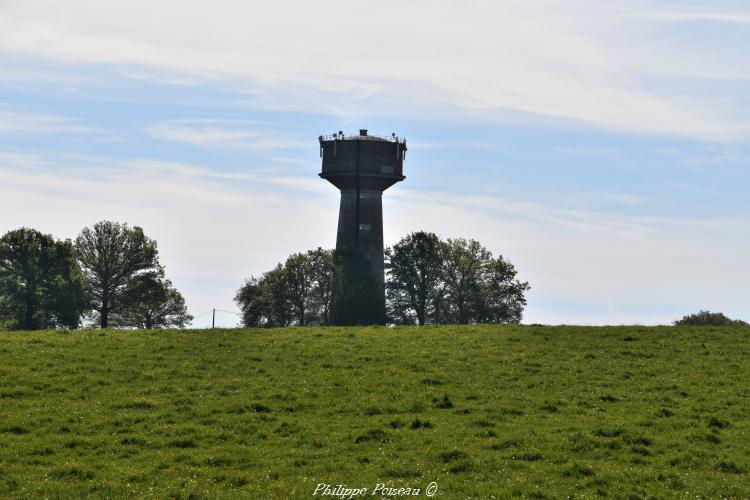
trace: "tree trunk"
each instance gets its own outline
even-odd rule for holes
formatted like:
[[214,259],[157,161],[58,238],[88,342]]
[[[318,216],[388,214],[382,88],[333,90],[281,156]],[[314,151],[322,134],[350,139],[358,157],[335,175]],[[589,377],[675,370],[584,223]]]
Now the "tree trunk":
[[34,312],[34,308],[32,303],[27,303],[25,309],[23,329],[26,330],[34,330],[33,318]]
[[457,300],[457,302],[459,315],[458,322],[459,324],[463,324],[467,323],[466,313],[465,302],[462,297]]
[[416,306],[416,311],[418,323],[419,326],[423,326],[425,322],[426,309],[427,299],[426,293],[423,292],[424,288],[423,288],[418,291],[418,298]]
[[107,293],[102,294],[102,308],[100,312],[101,313],[100,324],[101,328],[108,328],[109,301],[109,297]]
[[27,282],[27,287],[25,301],[24,319],[23,320],[22,329],[27,330],[34,330],[34,317],[36,297],[36,286],[31,282]]

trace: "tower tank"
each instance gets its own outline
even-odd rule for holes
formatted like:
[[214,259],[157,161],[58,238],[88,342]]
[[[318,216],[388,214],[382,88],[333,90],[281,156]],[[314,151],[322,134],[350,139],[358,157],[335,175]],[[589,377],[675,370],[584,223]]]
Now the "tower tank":
[[407,148],[406,141],[393,134],[389,137],[369,135],[367,129],[361,129],[358,135],[345,135],[341,132],[328,136],[319,136],[322,171],[319,176],[329,181],[340,190],[341,195],[336,244],[337,253],[357,253],[368,261],[371,274],[378,288],[377,298],[385,311],[382,195],[384,191],[397,182],[404,180],[403,165]]

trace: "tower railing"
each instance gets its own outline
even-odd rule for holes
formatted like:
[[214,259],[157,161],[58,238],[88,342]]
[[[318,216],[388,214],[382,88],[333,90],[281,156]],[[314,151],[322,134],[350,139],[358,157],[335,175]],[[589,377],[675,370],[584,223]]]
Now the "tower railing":
[[364,136],[354,134],[350,135],[340,134],[334,134],[330,135],[323,135],[319,136],[319,141],[350,140],[381,140],[395,143],[406,144],[406,138],[397,136],[382,136],[369,134]]

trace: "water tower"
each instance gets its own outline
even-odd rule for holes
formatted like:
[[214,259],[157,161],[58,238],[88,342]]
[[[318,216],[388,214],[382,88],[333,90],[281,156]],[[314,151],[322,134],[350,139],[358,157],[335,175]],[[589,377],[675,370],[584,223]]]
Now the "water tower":
[[341,132],[330,136],[319,136],[322,171],[319,175],[333,184],[341,191],[336,247],[337,252],[357,252],[369,262],[370,271],[379,289],[378,296],[384,310],[385,299],[384,290],[384,259],[383,236],[382,195],[385,190],[397,182],[404,180],[403,165],[407,148],[405,139],[396,136],[384,137],[369,135],[367,130],[361,129],[358,135],[345,135]]

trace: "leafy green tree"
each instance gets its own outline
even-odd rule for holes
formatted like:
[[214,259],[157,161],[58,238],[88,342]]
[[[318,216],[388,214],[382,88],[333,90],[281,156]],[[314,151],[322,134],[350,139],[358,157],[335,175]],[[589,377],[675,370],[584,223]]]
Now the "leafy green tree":
[[270,295],[262,278],[250,277],[238,291],[234,299],[241,311],[242,324],[247,327],[261,327],[268,326],[270,319]]
[[27,330],[59,327],[76,328],[86,307],[83,278],[75,260],[71,241],[56,241],[51,235],[45,235],[34,229],[22,228],[6,233],[0,240],[0,322],[7,327]]
[[706,326],[719,326],[726,325],[747,326],[748,323],[739,319],[735,320],[731,319],[722,313],[713,313],[707,310],[702,310],[697,313],[690,314],[685,316],[681,319],[674,322],[675,326],[685,326],[689,325]]
[[332,325],[332,315],[333,303],[336,292],[340,287],[340,280],[341,276],[340,267],[334,254],[334,251],[323,249],[319,248],[307,252],[307,256],[311,270],[311,276],[313,284],[311,292],[312,302],[315,312],[316,324],[327,325]]
[[449,307],[446,317],[451,318],[451,322],[464,324],[469,323],[478,315],[482,306],[482,282],[484,269],[488,266],[492,258],[491,253],[475,240],[455,239],[448,239],[443,245],[444,262],[442,272],[445,293]]
[[302,253],[297,253],[288,257],[283,267],[287,286],[288,299],[293,313],[296,318],[296,323],[301,326],[309,324],[314,318],[314,304],[311,303],[312,299],[312,291],[314,280],[313,274],[314,270],[311,262],[307,255]]
[[386,290],[390,317],[399,323],[413,323],[415,318],[420,327],[426,323],[429,310],[433,308],[437,290],[441,282],[441,273],[443,265],[440,239],[433,233],[419,231],[406,236],[385,252],[387,277]]
[[475,240],[449,239],[443,245],[444,256],[443,275],[444,286],[440,289],[444,292],[444,319],[450,322],[463,323],[517,323],[521,321],[523,309],[526,304],[524,293],[530,289],[528,282],[522,282],[516,278],[517,272],[512,264],[504,260],[501,256],[494,258],[488,250]]
[[435,234],[421,232],[408,235],[386,251],[388,276],[386,287],[390,321],[403,324],[478,323],[520,323],[526,300],[523,294],[530,289],[528,283],[519,281],[514,266],[501,257],[494,258],[488,250],[475,240],[453,239],[441,241]]
[[77,258],[87,282],[93,308],[98,314],[100,326],[105,329],[109,324],[110,315],[121,313],[131,306],[134,295],[129,289],[141,274],[158,271],[158,256],[156,242],[145,236],[140,226],[131,228],[127,225],[109,221],[100,221],[91,228],[84,228],[76,240],[75,246]]
[[287,295],[294,318],[292,323],[300,326],[330,324],[333,295],[339,277],[336,260],[332,251],[319,248],[307,252],[293,254],[284,263],[283,268],[286,275]]
[[282,264],[258,278],[251,277],[236,294],[235,300],[242,312],[243,325],[248,326],[265,327],[323,325],[383,324],[385,319],[382,286],[378,284],[372,274],[370,265],[366,258],[355,252],[337,252],[318,248],[307,252],[294,254]]
[[276,268],[264,274],[259,278],[251,277],[237,293],[235,299],[242,313],[243,324],[248,327],[283,327],[291,325],[293,316],[286,271],[282,265],[278,264]]
[[194,318],[188,314],[184,298],[173,286],[170,280],[166,279],[162,269],[157,272],[151,272],[138,275],[127,288],[128,297],[123,301],[129,305],[119,312],[113,313],[110,320],[112,326],[150,329],[157,328],[185,328]]
[[519,323],[522,318],[523,310],[527,303],[524,295],[530,288],[528,282],[523,282],[517,279],[517,272],[514,266],[500,257],[488,261],[484,268],[482,284],[482,292],[478,299],[478,314],[476,318],[476,322],[503,323]]
[[251,327],[271,327],[293,325],[303,326],[333,324],[335,307],[341,285],[341,275],[340,264],[333,251],[318,248],[304,253],[297,253],[292,255],[270,272],[265,273],[259,278],[251,277],[237,293],[235,299],[242,312],[243,325]]
[[269,299],[269,314],[270,326],[274,326],[285,327],[291,325],[294,317],[289,303],[291,303],[287,278],[287,273],[281,264],[278,264],[276,268],[266,273],[265,273],[263,281],[265,285]]

